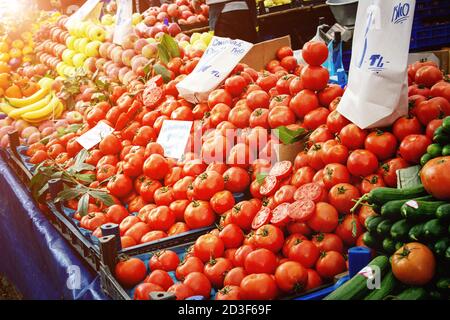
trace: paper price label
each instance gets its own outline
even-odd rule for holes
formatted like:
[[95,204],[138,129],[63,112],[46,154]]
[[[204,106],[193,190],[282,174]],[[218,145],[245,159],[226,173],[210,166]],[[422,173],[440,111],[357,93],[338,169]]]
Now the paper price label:
[[99,122],[97,125],[82,135],[78,138],[76,140],[81,146],[87,150],[91,149],[93,147],[103,140],[104,137],[110,134],[114,131],[114,128],[110,127],[110,126],[103,122]]
[[160,133],[158,137],[157,142],[163,147],[164,151],[164,156],[175,159],[179,160],[183,156],[190,134],[193,123],[192,121],[165,120],[162,125]]
[[94,9],[96,9],[96,8],[98,4],[103,5],[100,1],[101,0],[87,0],[75,13],[70,16],[65,25],[67,29],[68,28],[72,27],[78,23],[85,20]]
[[132,4],[132,0],[119,0],[117,5],[118,9],[116,19],[117,17],[116,25],[115,25],[113,41],[115,44],[122,45],[127,36],[132,32],[132,13],[133,9]]

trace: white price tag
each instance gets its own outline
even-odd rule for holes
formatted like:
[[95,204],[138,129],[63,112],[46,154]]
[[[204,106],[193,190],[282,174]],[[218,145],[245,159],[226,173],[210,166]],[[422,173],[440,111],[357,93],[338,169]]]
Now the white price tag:
[[127,36],[132,32],[132,21],[133,7],[132,0],[119,0],[117,6],[116,25],[115,25],[113,41],[115,44],[122,45]]
[[87,0],[75,13],[71,15],[65,24],[66,28],[69,28],[86,19],[89,15],[97,6],[98,3],[99,5],[100,0]]
[[97,125],[76,139],[76,140],[81,146],[87,150],[91,149],[93,147],[99,143],[104,137],[110,134],[114,131],[114,128],[110,127],[110,126],[103,122],[99,122]]
[[172,158],[179,159],[183,156],[190,134],[193,123],[192,121],[165,120],[162,125],[157,141],[164,149],[164,156]]

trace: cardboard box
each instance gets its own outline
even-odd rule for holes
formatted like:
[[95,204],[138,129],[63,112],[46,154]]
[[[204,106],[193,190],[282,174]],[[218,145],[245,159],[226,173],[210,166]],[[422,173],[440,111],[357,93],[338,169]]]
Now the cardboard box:
[[446,74],[450,73],[450,49],[441,49],[443,50],[431,51],[420,52],[414,53],[410,53],[408,57],[408,64],[421,60],[432,61],[436,62],[441,70],[443,70]]
[[279,48],[283,46],[291,46],[290,36],[286,36],[262,42],[255,45],[252,48],[244,57],[241,62],[248,65],[256,70],[262,70],[268,62],[276,57],[276,53]]
[[276,160],[277,162],[282,161],[288,160],[289,161],[294,162],[295,159],[298,153],[304,150],[304,142],[302,141],[298,141],[287,145],[282,143],[278,144],[275,145]]

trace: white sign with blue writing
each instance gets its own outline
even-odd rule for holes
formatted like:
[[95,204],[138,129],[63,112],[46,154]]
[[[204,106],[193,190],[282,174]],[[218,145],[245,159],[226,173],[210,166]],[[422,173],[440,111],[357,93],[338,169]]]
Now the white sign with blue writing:
[[175,159],[179,160],[183,156],[190,134],[193,123],[192,121],[165,120],[162,125],[159,135],[157,139],[157,143],[163,147],[164,151],[164,156]]
[[214,36],[199,62],[192,72],[184,79],[177,84],[177,88],[179,92],[180,96],[193,103],[202,101],[206,101],[210,92],[218,87],[240,61],[250,50],[253,46],[253,44],[245,41],[219,37]]

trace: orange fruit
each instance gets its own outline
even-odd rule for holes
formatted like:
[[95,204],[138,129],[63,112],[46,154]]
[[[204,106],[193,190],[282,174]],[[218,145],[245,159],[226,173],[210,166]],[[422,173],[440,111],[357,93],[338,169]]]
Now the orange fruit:
[[22,93],[18,85],[12,84],[14,85],[12,85],[6,89],[5,94],[6,97],[11,98],[21,98],[23,97]]
[[4,95],[4,89],[0,87],[0,97],[3,97]]
[[40,87],[37,83],[30,81],[22,87],[21,88],[22,94],[26,97],[33,95],[36,92],[40,89]]
[[9,70],[11,70],[9,65],[6,62],[0,61],[0,73],[2,73],[6,72],[7,73],[11,71]]
[[10,83],[10,77],[8,73],[0,73],[0,88],[5,89],[9,87]]

